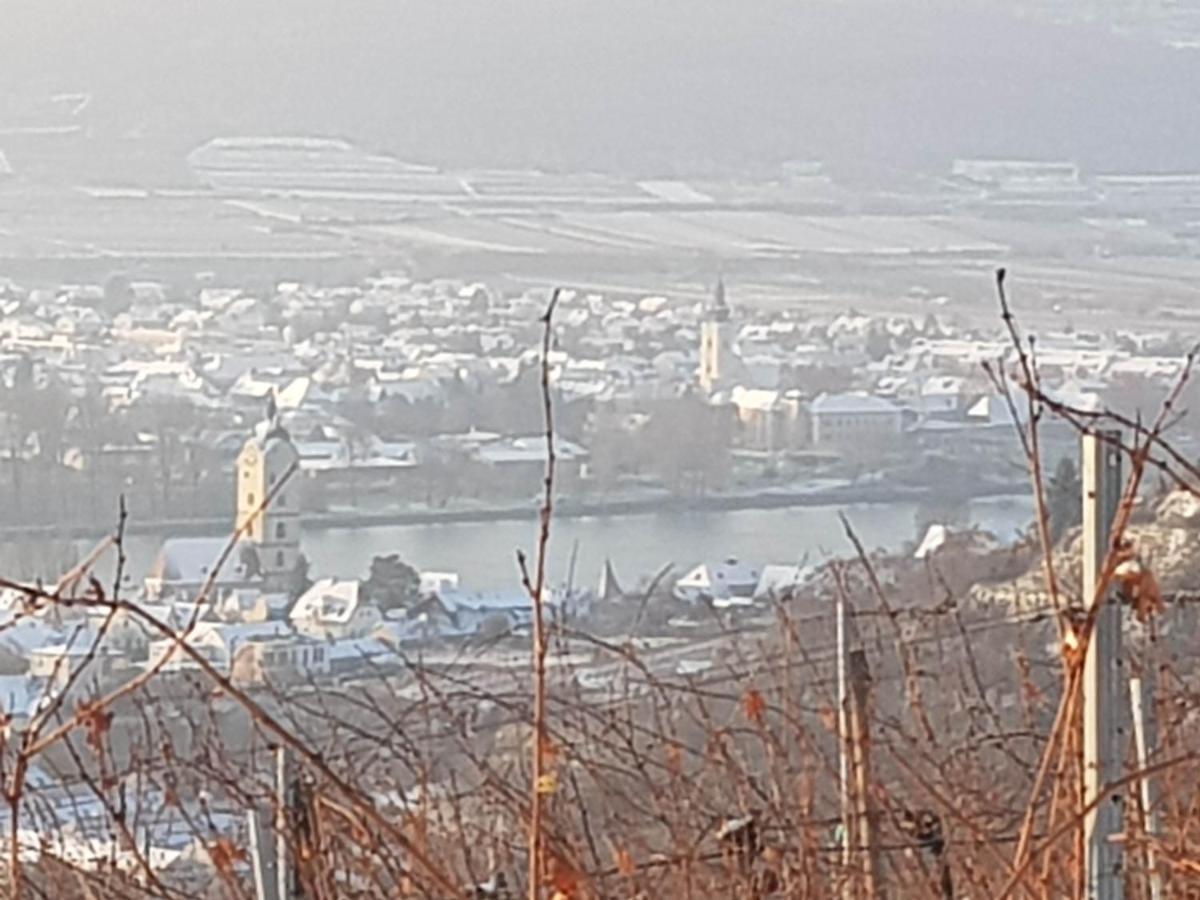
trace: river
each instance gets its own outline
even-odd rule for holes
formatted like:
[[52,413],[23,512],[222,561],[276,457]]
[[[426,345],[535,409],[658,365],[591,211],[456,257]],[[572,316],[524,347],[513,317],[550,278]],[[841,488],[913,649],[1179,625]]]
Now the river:
[[[554,521],[550,546],[550,584],[565,582],[572,553],[576,553],[575,584],[595,586],[606,558],[611,559],[622,584],[631,586],[669,562],[680,566],[733,556],[757,563],[815,562],[853,552],[839,525],[838,512],[845,511],[867,548],[897,549],[916,538],[917,502],[887,503],[727,511],[669,512],[561,519]],[[305,531],[302,548],[312,563],[312,575],[365,576],[374,555],[394,553],[419,569],[458,572],[465,586],[489,589],[517,585],[516,551],[521,548],[532,558],[536,543],[536,524],[532,520],[333,528]],[[967,519],[1008,541],[1031,521],[1031,503],[1026,497],[996,497],[971,501],[965,510]],[[161,540],[148,535],[127,538],[128,572],[139,579],[153,561]]]

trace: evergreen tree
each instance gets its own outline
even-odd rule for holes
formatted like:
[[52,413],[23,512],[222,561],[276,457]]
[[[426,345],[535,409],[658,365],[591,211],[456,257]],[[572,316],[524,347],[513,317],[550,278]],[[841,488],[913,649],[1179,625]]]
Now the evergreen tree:
[[374,556],[369,573],[362,586],[367,599],[377,604],[381,609],[386,610],[409,607],[420,599],[420,576],[417,570],[401,560],[397,554]]

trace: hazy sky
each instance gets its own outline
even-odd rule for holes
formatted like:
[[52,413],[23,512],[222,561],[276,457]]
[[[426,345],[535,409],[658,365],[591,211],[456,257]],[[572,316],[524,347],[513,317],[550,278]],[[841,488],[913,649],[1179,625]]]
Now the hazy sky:
[[422,161],[450,164],[511,164],[669,172],[776,165],[782,158],[815,157],[836,164],[941,168],[955,155],[986,154],[1072,157],[1095,169],[1200,167],[1200,51],[1172,51],[1147,39],[1115,37],[1101,29],[1038,24],[957,4],[799,0],[81,0],[0,0],[0,96],[21,100],[56,90],[85,90],[96,96],[89,119],[102,135],[147,134],[184,147],[219,133],[301,132],[346,135]]

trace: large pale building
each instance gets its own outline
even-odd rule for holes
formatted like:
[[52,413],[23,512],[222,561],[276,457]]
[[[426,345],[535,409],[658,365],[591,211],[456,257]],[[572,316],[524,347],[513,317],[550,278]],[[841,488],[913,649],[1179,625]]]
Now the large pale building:
[[855,393],[823,394],[812,403],[810,411],[813,444],[821,448],[833,448],[857,454],[870,454],[883,452],[894,446],[903,429],[904,414],[901,408],[882,398],[859,392]]
[[261,573],[269,585],[278,587],[286,585],[300,558],[300,499],[299,454],[288,432],[280,422],[277,411],[271,408],[266,419],[257,425],[253,434],[244,445],[237,459],[237,527],[244,532],[244,539],[257,553]]

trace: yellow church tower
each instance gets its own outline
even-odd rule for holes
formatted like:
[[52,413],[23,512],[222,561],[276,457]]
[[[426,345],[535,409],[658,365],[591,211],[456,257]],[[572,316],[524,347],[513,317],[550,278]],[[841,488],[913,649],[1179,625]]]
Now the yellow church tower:
[[299,454],[289,434],[280,421],[278,410],[273,396],[269,398],[266,418],[257,424],[251,437],[246,441],[237,459],[237,526],[244,529],[245,539],[257,552],[260,571],[269,587],[277,588],[285,586],[300,557],[300,497]]
[[702,392],[710,395],[721,387],[723,379],[729,374],[727,370],[732,360],[732,326],[730,309],[727,303],[723,279],[718,279],[712,298],[706,307],[700,329],[700,350],[699,383]]

